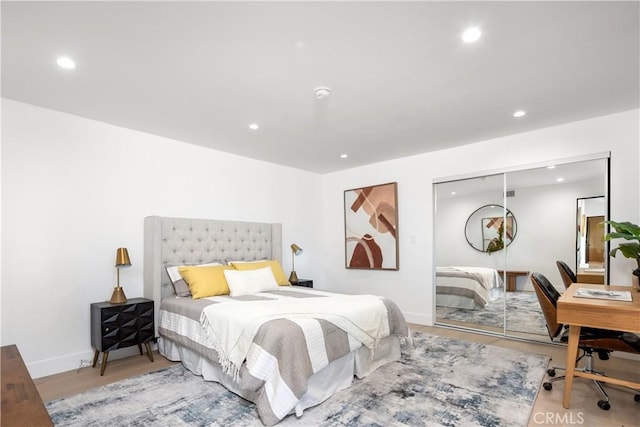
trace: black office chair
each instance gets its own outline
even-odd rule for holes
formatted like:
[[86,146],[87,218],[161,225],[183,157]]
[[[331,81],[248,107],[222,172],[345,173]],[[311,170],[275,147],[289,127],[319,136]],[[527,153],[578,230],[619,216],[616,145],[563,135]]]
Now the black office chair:
[[560,273],[562,280],[564,284],[565,288],[569,288],[573,283],[577,283],[577,276],[573,271],[565,262],[558,260],[556,264]]
[[[601,360],[608,360],[610,351],[621,351],[633,353],[640,353],[640,338],[635,334],[617,331],[582,327],[581,329],[578,348],[583,352],[576,361],[576,365],[581,359],[585,359],[585,368],[576,368],[577,371],[581,371],[604,377],[604,373],[594,370],[593,352],[597,352]],[[560,294],[544,275],[537,273],[531,273],[531,279],[547,324],[548,333],[552,341],[567,343],[569,328],[557,322],[557,302]],[[564,376],[556,377],[556,370],[565,370],[565,368],[554,366],[546,371],[551,379],[543,384],[544,390],[551,390],[553,382],[564,379]],[[609,397],[599,381],[592,380],[604,398],[598,401],[598,406],[604,410],[610,409]],[[634,397],[635,402],[640,402],[640,391],[634,390],[638,393]]]

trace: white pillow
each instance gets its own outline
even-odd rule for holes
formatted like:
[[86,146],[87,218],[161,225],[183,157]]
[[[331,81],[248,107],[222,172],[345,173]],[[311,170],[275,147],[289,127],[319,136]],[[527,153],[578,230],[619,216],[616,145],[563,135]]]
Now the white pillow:
[[225,270],[224,273],[230,292],[230,296],[237,296],[248,295],[271,290],[278,290],[279,286],[273,274],[271,267],[267,266],[268,267],[252,270]]

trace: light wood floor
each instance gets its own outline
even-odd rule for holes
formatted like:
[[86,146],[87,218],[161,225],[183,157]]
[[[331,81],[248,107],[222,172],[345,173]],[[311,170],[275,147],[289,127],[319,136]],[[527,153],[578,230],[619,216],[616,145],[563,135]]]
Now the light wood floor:
[[[596,404],[601,397],[589,380],[575,378],[570,410],[561,407],[564,381],[555,382],[552,391],[546,391],[541,388],[535,402],[528,426],[557,426],[614,427],[640,427],[640,403],[634,401],[632,391],[612,386],[604,386],[610,396],[611,410],[602,411]],[[84,368],[33,380],[44,402],[84,391],[89,389],[172,365],[174,363],[155,353],[153,363],[145,356],[135,356],[109,361],[104,377],[99,375],[99,368]],[[551,365],[565,366],[565,351],[564,347],[518,341],[438,327],[411,325],[412,330],[528,352],[547,355],[552,358]],[[607,361],[596,360],[596,368],[610,375],[640,382],[640,362],[621,358],[612,358]]]
[[45,402],[79,393],[97,387],[170,366],[175,364],[154,351],[153,356],[154,362],[150,362],[146,355],[136,355],[119,359],[109,359],[104,375],[100,377],[100,368],[99,363],[95,368],[87,367],[35,379],[34,382],[42,398]]

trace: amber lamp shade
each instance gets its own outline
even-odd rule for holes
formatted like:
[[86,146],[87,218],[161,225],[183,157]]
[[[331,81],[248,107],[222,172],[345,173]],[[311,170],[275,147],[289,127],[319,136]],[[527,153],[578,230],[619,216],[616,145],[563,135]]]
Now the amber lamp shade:
[[113,304],[118,304],[125,303],[127,299],[121,286],[120,287],[119,276],[120,268],[125,267],[131,266],[131,263],[128,252],[126,248],[118,248],[116,253],[116,257],[115,266],[117,270],[117,284],[113,291],[112,296],[109,302]]

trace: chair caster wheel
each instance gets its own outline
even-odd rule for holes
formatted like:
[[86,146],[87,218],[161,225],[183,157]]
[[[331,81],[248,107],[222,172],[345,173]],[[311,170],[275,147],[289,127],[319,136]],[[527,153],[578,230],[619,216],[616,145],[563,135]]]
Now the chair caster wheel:
[[600,409],[605,410],[609,410],[611,406],[610,405],[608,401],[604,400],[601,400],[597,403],[600,408]]
[[635,394],[634,397],[634,401],[636,402],[640,402],[640,394]]
[[547,373],[550,377],[555,377],[556,373],[555,369],[549,369],[548,368]]
[[552,390],[552,384],[550,382],[546,382],[544,383],[543,384],[543,388],[548,391]]

